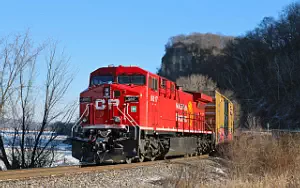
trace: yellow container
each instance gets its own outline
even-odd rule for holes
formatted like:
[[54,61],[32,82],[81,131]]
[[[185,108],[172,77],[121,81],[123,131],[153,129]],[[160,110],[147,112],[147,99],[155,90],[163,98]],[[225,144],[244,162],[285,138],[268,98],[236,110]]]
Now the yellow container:
[[215,94],[215,138],[216,144],[229,141],[233,139],[234,123],[233,103],[230,100],[220,93],[216,91]]

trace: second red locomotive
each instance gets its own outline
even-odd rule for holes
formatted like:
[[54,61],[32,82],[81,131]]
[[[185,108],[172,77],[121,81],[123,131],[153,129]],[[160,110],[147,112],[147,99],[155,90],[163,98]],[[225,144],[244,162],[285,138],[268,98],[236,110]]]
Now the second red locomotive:
[[173,82],[169,80],[135,66],[109,66],[100,68],[90,74],[90,78],[89,87],[80,94],[80,122],[73,127],[72,134],[72,155],[83,163],[100,163],[111,158],[114,161],[125,161],[129,163],[133,160],[142,161],[145,159],[150,160],[175,155],[200,154],[214,145],[214,138],[213,129],[205,121],[205,105],[213,101],[212,97],[199,93],[185,92]]

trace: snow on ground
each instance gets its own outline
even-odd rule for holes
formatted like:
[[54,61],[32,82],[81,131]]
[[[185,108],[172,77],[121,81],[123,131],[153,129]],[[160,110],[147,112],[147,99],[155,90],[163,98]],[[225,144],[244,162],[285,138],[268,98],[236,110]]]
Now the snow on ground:
[[0,166],[1,170],[7,170],[6,166],[2,160],[0,160]]
[[58,151],[54,152],[56,153],[55,155],[54,162],[52,166],[60,166],[75,165],[79,164],[79,160],[78,160],[73,157],[72,156],[72,152],[70,151]]
[[[55,155],[53,165],[52,163],[51,167],[60,166],[78,165],[79,164],[79,160],[75,159],[77,158],[72,157],[72,153],[71,150],[56,150],[58,151],[54,151]],[[0,162],[0,168],[3,170],[7,170],[5,165],[3,161],[1,159]],[[11,150],[11,148],[7,147],[5,149],[8,155],[10,154]]]
[[222,170],[224,169],[218,168],[215,169],[217,173],[224,174],[226,173]]
[[[63,166],[80,164],[78,160],[72,157],[71,145],[65,142],[67,140],[67,136],[65,135],[61,135],[57,137],[53,143],[54,143],[58,145],[54,148],[57,149],[54,151],[55,153],[54,161],[51,167],[56,166]],[[14,135],[10,130],[5,130],[7,131],[0,131],[3,136],[4,140],[4,144],[7,155],[9,156],[11,152],[11,145]],[[49,132],[45,132],[43,136],[42,137],[42,143],[46,143],[50,137],[48,136],[53,133]],[[7,170],[5,164],[0,159],[0,168],[3,170]],[[26,136],[30,137],[34,136],[35,133],[30,133]]]
[[73,165],[77,165],[79,164],[79,160],[75,159],[77,158],[72,157],[72,152],[71,150],[67,150],[63,151],[60,150],[56,151],[55,152],[55,156],[53,166],[60,166]]

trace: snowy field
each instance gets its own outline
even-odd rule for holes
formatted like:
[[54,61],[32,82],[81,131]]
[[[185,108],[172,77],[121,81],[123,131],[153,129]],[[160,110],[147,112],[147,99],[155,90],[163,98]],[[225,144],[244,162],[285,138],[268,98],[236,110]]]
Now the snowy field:
[[[54,162],[52,166],[52,167],[57,166],[62,166],[73,165],[80,164],[78,160],[72,157],[72,153],[71,148],[72,150],[71,144],[68,143],[67,140],[68,137],[64,135],[60,135],[51,143],[55,145],[55,155]],[[13,132],[9,130],[4,130],[6,131],[1,131],[1,134],[3,137],[5,149],[8,155],[11,151],[12,143],[14,136]],[[51,132],[45,132],[42,137],[41,142],[42,140],[42,144],[47,143],[48,139],[50,138]],[[31,132],[26,136],[33,139],[36,132]],[[6,169],[4,164],[0,159],[0,167],[4,170]],[[18,142],[19,137],[17,135],[16,139]],[[31,146],[26,146],[29,147]]]

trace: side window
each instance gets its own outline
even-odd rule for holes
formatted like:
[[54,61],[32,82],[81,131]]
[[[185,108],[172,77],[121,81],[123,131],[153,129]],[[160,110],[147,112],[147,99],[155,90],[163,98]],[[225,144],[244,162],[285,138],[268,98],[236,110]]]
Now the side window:
[[155,81],[153,77],[152,76],[152,81],[151,88],[154,89]]
[[152,79],[152,77],[149,76],[148,81],[148,87],[151,88],[152,88],[152,82],[153,84]]
[[161,84],[161,88],[165,89],[166,87],[166,80],[164,79],[162,79]]
[[158,87],[158,82],[156,78],[152,78],[152,81],[151,88],[156,91]]
[[156,91],[157,91],[158,87],[158,80],[156,78],[150,77],[148,79],[148,87]]
[[157,91],[158,87],[158,81],[155,77],[154,79],[154,90]]
[[174,92],[175,90],[175,88],[174,83],[171,83],[171,92]]

